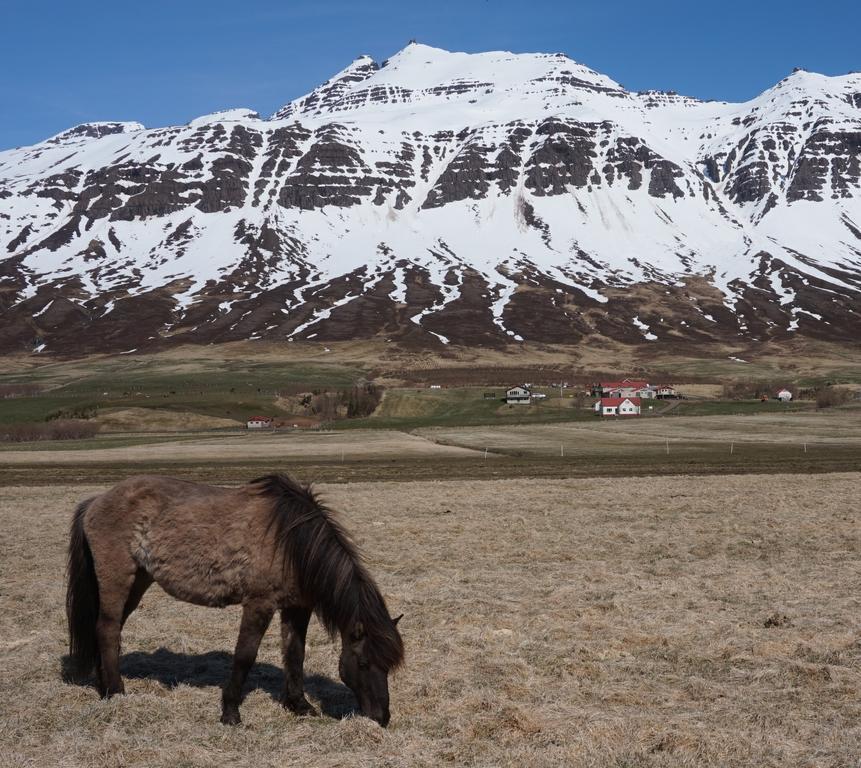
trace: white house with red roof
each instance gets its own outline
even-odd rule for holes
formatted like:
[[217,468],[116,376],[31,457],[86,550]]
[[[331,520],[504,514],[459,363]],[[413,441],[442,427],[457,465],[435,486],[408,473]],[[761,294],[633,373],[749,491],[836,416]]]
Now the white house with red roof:
[[634,397],[646,399],[652,399],[656,397],[656,389],[644,380],[634,380],[626,378],[620,381],[603,381],[592,386],[592,392],[593,396],[602,397]]
[[273,418],[266,416],[253,416],[248,419],[246,425],[247,429],[259,429],[270,428],[273,424]]
[[641,414],[641,399],[638,397],[603,397],[595,403],[595,412],[602,416],[636,416]]

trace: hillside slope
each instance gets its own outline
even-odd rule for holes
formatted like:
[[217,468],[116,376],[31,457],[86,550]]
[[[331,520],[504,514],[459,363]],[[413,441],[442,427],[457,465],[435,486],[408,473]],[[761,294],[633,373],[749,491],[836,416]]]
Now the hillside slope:
[[413,43],[382,64],[363,56],[321,86],[265,119],[244,108],[204,116],[184,126],[148,129],[137,123],[94,123],[78,126],[41,143],[0,153],[0,352],[121,350],[263,338],[330,341],[374,337],[415,345],[502,345],[526,341],[572,344],[600,337],[636,344],[788,339],[857,340],[861,307],[861,74],[832,78],[798,70],[755,99],[743,104],[704,102],[666,92],[630,92],[614,81],[559,54],[454,53]]

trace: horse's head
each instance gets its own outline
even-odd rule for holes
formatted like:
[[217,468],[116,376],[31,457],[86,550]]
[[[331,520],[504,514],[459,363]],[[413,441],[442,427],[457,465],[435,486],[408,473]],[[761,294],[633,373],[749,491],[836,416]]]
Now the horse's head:
[[[361,621],[356,621],[342,635],[342,649],[339,664],[339,672],[341,679],[353,692],[357,700],[361,714],[374,720],[385,728],[390,720],[388,682],[389,668],[380,660],[371,647],[372,640],[368,635]],[[397,635],[396,625],[400,617],[392,620],[391,630]]]

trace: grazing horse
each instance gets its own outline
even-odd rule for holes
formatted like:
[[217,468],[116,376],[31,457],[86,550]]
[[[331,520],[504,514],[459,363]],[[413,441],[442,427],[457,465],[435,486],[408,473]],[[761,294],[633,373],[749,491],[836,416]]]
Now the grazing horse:
[[317,715],[304,693],[303,677],[306,631],[313,611],[333,638],[340,632],[342,647],[339,666],[340,678],[355,694],[361,713],[385,726],[390,722],[388,672],[403,663],[403,642],[379,590],[347,533],[309,487],[300,485],[285,476],[272,474],[233,490],[163,477],[136,476],[77,506],[71,528],[66,605],[70,638],[70,654],[77,676],[88,676],[95,667],[99,692],[105,698],[125,691],[119,670],[120,635],[124,623],[154,581],[176,599],[208,607],[242,604],[242,614],[231,674],[223,689],[221,722],[228,724],[240,723],[239,706],[242,688],[275,610],[280,610],[285,683],[280,704],[297,714]]

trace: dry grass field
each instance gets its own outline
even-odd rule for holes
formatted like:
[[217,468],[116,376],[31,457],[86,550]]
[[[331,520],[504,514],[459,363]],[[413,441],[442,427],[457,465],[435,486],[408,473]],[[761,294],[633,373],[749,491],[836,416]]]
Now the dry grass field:
[[209,416],[188,412],[176,412],[153,408],[130,407],[126,408],[109,409],[98,414],[94,420],[100,425],[102,432],[140,432],[185,431],[213,429],[240,428],[245,426],[239,421]]
[[599,419],[573,423],[419,429],[416,433],[446,445],[509,453],[514,452],[537,455],[558,454],[562,445],[570,454],[587,457],[603,451],[609,451],[620,457],[650,449],[681,446],[716,448],[723,445],[729,451],[731,444],[757,444],[763,452],[770,446],[790,447],[827,450],[829,446],[861,447],[861,409],[855,409],[779,414],[735,415],[623,419]]
[[349,714],[352,699],[337,679],[337,651],[314,623],[306,667],[310,697],[332,716],[298,720],[275,704],[280,677],[276,632],[267,634],[243,709],[243,725],[231,728],[219,725],[219,689],[237,631],[239,612],[191,607],[152,589],[125,629],[123,668],[129,695],[101,702],[93,689],[63,683],[60,664],[65,648],[63,567],[68,522],[73,504],[98,487],[0,487],[0,766],[315,766],[590,766],[595,767],[724,766],[856,768],[861,754],[861,532],[858,515],[861,473],[801,475],[360,483],[322,487],[364,547],[392,611],[406,613],[401,625],[409,654],[406,668],[391,679],[392,721],[388,729]]
[[[627,375],[646,368],[676,382],[705,377],[718,381],[740,379],[849,378],[854,381],[861,379],[861,358],[857,345],[801,339],[754,344],[683,348],[676,344],[629,346],[602,338],[575,345],[518,344],[505,348],[467,348],[451,346],[442,350],[410,349],[381,340],[329,342],[235,342],[204,346],[181,346],[158,352],[127,355],[96,355],[74,360],[30,354],[4,355],[4,373],[15,376],[35,376],[49,388],[88,378],[100,368],[114,378],[128,370],[138,374],[144,364],[157,367],[162,374],[188,375],[215,372],[232,365],[292,363],[347,367],[372,371],[377,382],[392,385],[405,381],[424,381],[424,374],[439,375],[447,369],[455,380],[480,384],[508,382],[506,370],[528,368],[553,368],[611,372]],[[469,376],[478,369],[484,369],[484,375]],[[495,369],[499,376],[486,376]]]
[[408,432],[378,424],[379,429],[340,429],[333,431],[228,432],[108,434],[77,441],[0,444],[0,486],[114,482],[133,473],[167,474],[214,482],[241,482],[277,469],[291,471],[304,480],[339,482],[396,480],[554,478],[613,476],[625,477],[686,474],[815,473],[855,471],[861,468],[861,408],[737,415],[647,417],[633,420],[603,420],[588,413],[572,422],[472,425],[458,425],[454,406],[451,426],[418,427]]
[[106,463],[129,465],[154,461],[204,462],[234,460],[269,459],[273,464],[312,459],[329,461],[398,458],[422,459],[479,455],[471,449],[439,444],[418,436],[396,431],[379,430],[349,433],[337,432],[254,432],[225,434],[176,441],[174,436],[165,436],[164,441],[131,446],[64,449],[63,445],[51,444],[28,450],[15,447],[2,453],[2,461],[9,465],[47,465]]

